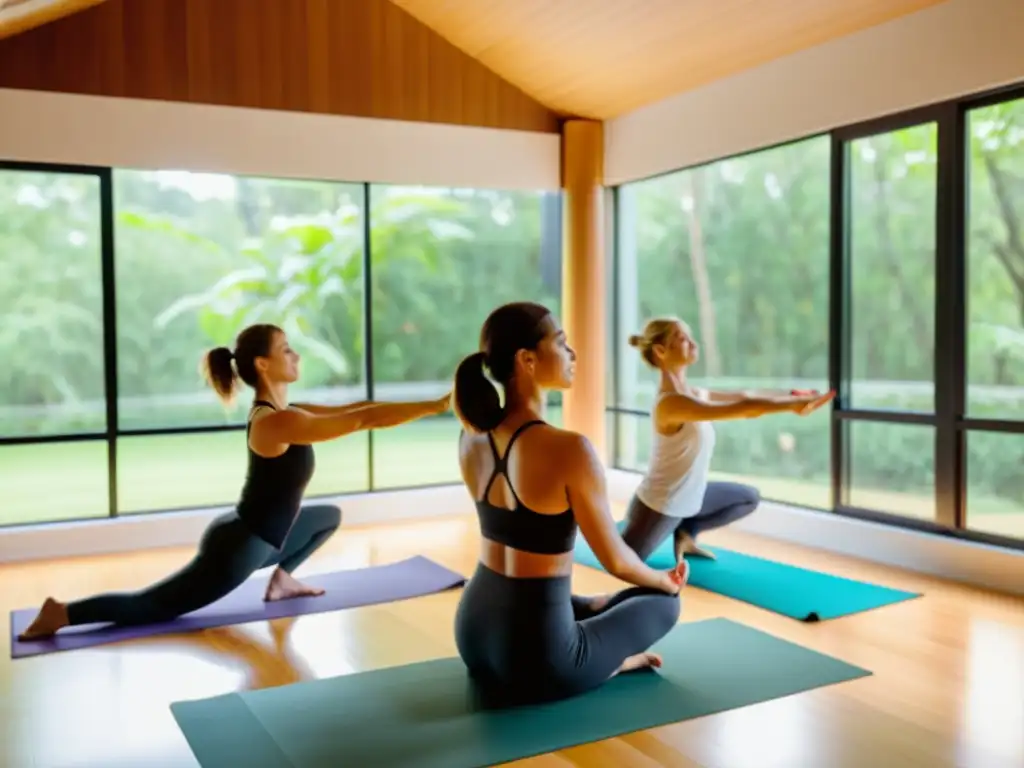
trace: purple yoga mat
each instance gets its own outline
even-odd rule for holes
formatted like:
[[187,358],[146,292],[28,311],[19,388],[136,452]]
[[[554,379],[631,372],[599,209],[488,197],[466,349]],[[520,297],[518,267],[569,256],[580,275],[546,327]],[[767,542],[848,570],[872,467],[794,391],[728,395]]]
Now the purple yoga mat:
[[39,608],[22,609],[12,612],[10,621],[12,658],[21,658],[164,634],[188,632],[250,622],[326,612],[423,596],[464,585],[466,578],[420,555],[394,563],[303,577],[302,582],[327,590],[324,596],[297,598],[267,603],[263,600],[267,578],[250,579],[232,593],[216,602],[171,621],[142,626],[122,627],[106,624],[94,624],[65,628],[51,638],[22,642],[16,638],[34,619]]

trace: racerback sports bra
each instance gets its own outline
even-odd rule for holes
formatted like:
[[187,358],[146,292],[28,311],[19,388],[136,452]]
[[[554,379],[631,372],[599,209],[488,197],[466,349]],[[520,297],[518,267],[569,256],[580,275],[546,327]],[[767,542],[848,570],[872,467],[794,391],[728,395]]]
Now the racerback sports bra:
[[[482,498],[475,502],[482,535],[489,540],[523,551],[539,554],[562,554],[573,550],[577,528],[575,517],[572,508],[555,515],[537,513],[525,506],[518,497],[507,474],[507,460],[515,441],[528,427],[545,422],[534,420],[523,424],[514,432],[506,448],[505,455],[500,455],[491,433],[488,433],[488,440],[494,457],[495,467],[486,485]],[[516,503],[514,510],[492,504],[488,501],[489,493],[496,478],[503,473]]]
[[256,400],[253,404],[246,430],[248,457],[247,474],[236,510],[239,517],[254,534],[276,548],[281,549],[299,512],[303,495],[315,469],[315,458],[312,446],[291,444],[282,455],[271,458],[263,457],[254,452],[248,443],[253,413],[258,406],[266,406],[276,410],[270,402]]

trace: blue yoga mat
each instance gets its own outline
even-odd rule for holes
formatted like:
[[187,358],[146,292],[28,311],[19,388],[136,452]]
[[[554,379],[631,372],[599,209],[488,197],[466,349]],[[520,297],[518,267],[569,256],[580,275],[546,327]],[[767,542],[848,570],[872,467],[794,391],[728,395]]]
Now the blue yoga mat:
[[500,708],[482,704],[459,658],[450,658],[172,704],[171,711],[202,768],[408,768],[481,768],[534,756],[868,676],[868,671],[727,619],[714,619],[677,626],[653,648],[663,654],[664,667],[616,676],[597,689],[575,698],[543,705]]
[[[920,593],[904,591],[827,574],[719,548],[706,547],[716,555],[716,560],[699,557],[686,557],[690,570],[689,585],[749,603],[764,609],[802,621],[811,622],[836,618],[919,597]],[[671,536],[646,561],[653,568],[666,570],[676,565]],[[574,560],[580,564],[603,570],[585,539],[581,536],[577,538]]]

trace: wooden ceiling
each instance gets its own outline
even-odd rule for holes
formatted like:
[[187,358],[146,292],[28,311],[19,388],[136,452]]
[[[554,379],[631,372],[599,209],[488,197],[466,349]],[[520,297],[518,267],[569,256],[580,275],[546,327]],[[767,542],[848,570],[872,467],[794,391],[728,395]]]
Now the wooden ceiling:
[[0,39],[8,37],[101,3],[106,0],[0,0]]
[[440,35],[543,104],[564,115],[606,120],[656,101],[790,54],[940,3],[947,0],[391,0]]
[[[609,119],[680,92],[686,91],[781,57],[938,4],[948,0],[390,0],[395,4],[514,86],[563,116]],[[0,39],[100,3],[105,0],[0,0]]]

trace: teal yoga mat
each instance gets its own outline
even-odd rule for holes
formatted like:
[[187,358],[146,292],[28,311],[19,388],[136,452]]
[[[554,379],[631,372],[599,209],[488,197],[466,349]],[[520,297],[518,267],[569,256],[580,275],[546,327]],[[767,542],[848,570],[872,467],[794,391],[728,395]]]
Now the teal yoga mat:
[[477,768],[519,759],[727,710],[867,676],[871,672],[726,619],[714,619],[679,625],[654,648],[663,654],[664,667],[617,676],[591,693],[551,704],[487,710],[480,706],[461,660],[451,658],[175,704],[170,708],[202,768],[364,768]]
[[[706,547],[715,553],[717,560],[698,557],[686,558],[690,568],[689,585],[749,603],[767,610],[803,621],[817,621],[837,618],[918,597],[920,593],[904,591],[809,570],[720,548]],[[672,541],[670,537],[648,558],[647,563],[654,568],[667,570],[675,565]],[[575,550],[575,562],[604,570],[585,540],[579,535]]]

